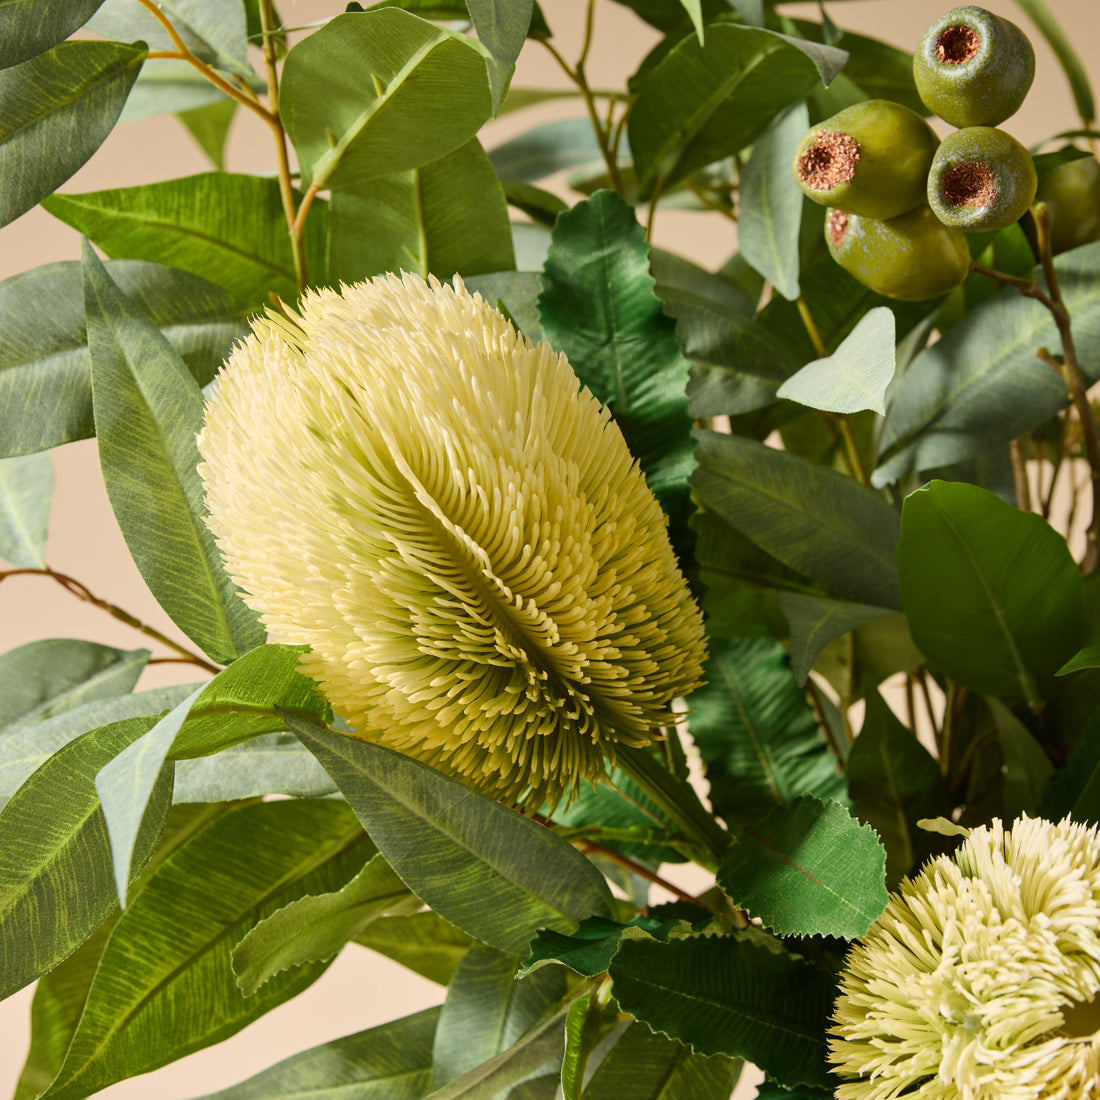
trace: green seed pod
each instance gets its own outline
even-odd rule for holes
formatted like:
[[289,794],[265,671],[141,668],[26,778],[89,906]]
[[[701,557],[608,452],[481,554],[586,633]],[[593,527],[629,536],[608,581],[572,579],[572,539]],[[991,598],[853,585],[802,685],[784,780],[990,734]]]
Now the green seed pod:
[[1061,165],[1050,172],[1039,184],[1036,198],[1046,203],[1050,211],[1052,251],[1056,254],[1100,239],[1100,163],[1093,157],[1085,157]]
[[940,296],[962,282],[969,270],[970,254],[964,234],[941,223],[927,206],[921,206],[886,222],[831,209],[827,215],[825,235],[830,253],[835,261],[864,285],[877,293],[894,299],[915,301]]
[[1011,225],[1022,216],[1035,198],[1037,179],[1034,163],[1026,148],[1007,133],[994,127],[967,127],[947,136],[937,150],[928,176],[927,187],[928,202],[937,217],[946,225],[969,232],[993,231]]
[[803,192],[815,202],[870,217],[883,219],[896,216],[924,202],[924,182],[939,140],[926,122],[908,107],[886,100],[869,100],[848,107],[812,128],[803,138],[791,167]]
[[954,127],[997,126],[1018,110],[1031,86],[1035,71],[1034,51],[1026,35],[1015,24],[980,7],[969,5],[953,9],[933,22],[924,33],[914,55],[914,77],[919,95],[928,108]]

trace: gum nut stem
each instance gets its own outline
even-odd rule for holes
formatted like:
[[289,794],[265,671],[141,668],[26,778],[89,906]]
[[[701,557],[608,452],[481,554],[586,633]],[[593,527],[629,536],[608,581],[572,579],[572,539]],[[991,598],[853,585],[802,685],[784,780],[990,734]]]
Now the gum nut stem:
[[928,176],[927,192],[928,202],[937,217],[946,225],[969,232],[980,232],[998,230],[1014,223],[1025,213],[1036,196],[1037,178],[1034,162],[1025,147],[1004,131],[991,127],[968,127],[947,136],[938,149]]
[[870,100],[850,106],[810,129],[802,139],[791,168],[805,195],[817,203],[880,219],[896,216],[924,202],[924,182],[938,143],[936,135],[918,114],[901,104],[885,100]]
[[1030,41],[1017,25],[981,7],[969,5],[956,8],[935,20],[925,31],[914,54],[914,77],[919,95],[927,108],[955,127],[996,126],[1017,112],[1030,88],[1035,74],[1035,57]]
[[927,206],[923,205],[890,220],[873,219],[839,210],[830,210],[827,215],[825,234],[830,253],[835,261],[864,285],[881,295],[899,300],[916,301],[936,297],[954,288],[968,275],[970,256],[965,234],[941,223]]

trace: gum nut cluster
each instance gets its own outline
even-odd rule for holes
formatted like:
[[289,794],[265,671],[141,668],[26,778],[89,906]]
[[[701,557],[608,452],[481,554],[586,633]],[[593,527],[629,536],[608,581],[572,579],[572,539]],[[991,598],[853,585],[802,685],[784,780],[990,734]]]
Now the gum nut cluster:
[[1025,34],[1014,24],[982,8],[967,5],[944,14],[927,29],[914,56],[914,78],[924,105],[958,130],[940,142],[925,120],[905,106],[881,99],[856,103],[813,127],[801,141],[792,168],[806,197],[830,208],[826,223],[826,242],[835,261],[867,287],[887,297],[912,301],[935,297],[956,287],[969,272],[969,250],[965,233],[993,231],[1015,223],[1026,211],[1036,196],[1037,175],[1028,150],[996,126],[1019,108],[1034,77],[1034,54]]

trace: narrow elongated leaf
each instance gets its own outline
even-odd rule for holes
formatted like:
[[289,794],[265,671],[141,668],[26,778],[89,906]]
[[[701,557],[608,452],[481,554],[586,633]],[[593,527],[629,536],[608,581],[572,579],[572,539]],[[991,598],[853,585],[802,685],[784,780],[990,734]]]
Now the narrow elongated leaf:
[[745,259],[770,282],[783,297],[793,300],[799,296],[799,236],[803,196],[790,167],[801,140],[809,126],[808,108],[803,104],[798,104],[780,118],[757,140],[739,181],[740,217],[738,224],[738,242]]
[[696,455],[699,465],[690,482],[701,502],[771,555],[850,600],[887,608],[899,608],[896,556],[900,522],[897,514],[880,496],[847,477],[809,461],[744,438],[699,431]]
[[87,21],[104,0],[6,0],[0,7],[0,69],[16,65],[46,51],[62,42]]
[[[270,292],[294,301],[298,290],[278,181],[271,179],[215,172],[134,187],[79,194],[55,194],[43,203],[45,209],[92,240],[111,257],[150,260],[170,264],[217,284],[252,309],[269,302]],[[306,259],[310,277],[318,281],[324,277],[325,203],[313,203],[306,226]]]
[[523,953],[538,928],[570,929],[587,916],[611,914],[611,897],[603,877],[579,852],[546,829],[423,764],[381,746],[349,738],[287,715],[287,724],[315,754],[338,785],[383,855],[411,889],[439,914],[484,943],[515,954]]
[[667,187],[707,164],[734,153],[754,141],[778,113],[836,74],[847,56],[842,50],[789,39],[771,31],[729,23],[710,25],[704,47],[694,36],[681,39],[641,82],[627,127],[643,199],[658,185]]
[[833,982],[814,967],[787,953],[775,941],[762,941],[751,933],[728,937],[708,937],[674,940],[666,944],[647,939],[624,943],[610,968],[614,998],[621,1008],[657,1031],[686,1043],[699,1054],[720,1054],[749,1060],[783,1084],[828,1086],[832,1080],[825,1067],[825,1032],[834,994]]
[[1052,777],[1043,793],[1041,804],[1041,816],[1057,821],[1069,813],[1076,821],[1100,825],[1100,715],[1096,715],[1086,726],[1076,743],[1064,768]]
[[241,996],[229,962],[232,946],[251,925],[301,894],[336,889],[361,865],[365,838],[347,807],[331,801],[287,801],[248,805],[215,821],[157,867],[113,930],[88,995],[85,1010],[58,1077],[45,1095],[54,1100],[77,1100],[120,1079],[150,1070],[225,1038],[311,984],[326,967],[314,962],[273,978],[252,999]]
[[239,1084],[206,1096],[199,1100],[298,1100],[307,1095],[313,1100],[341,1100],[353,1094],[356,1100],[421,1100],[429,1087],[433,1038],[440,1009],[433,1007],[409,1016],[311,1048],[282,1061]]
[[1064,676],[1076,671],[1100,667],[1100,643],[1095,642],[1083,648],[1061,667],[1056,674],[1060,676]]
[[479,41],[490,55],[486,60],[494,115],[498,113],[509,86],[518,56],[526,40],[534,6],[534,0],[466,0],[469,14]]
[[800,685],[804,685],[819,655],[833,641],[872,619],[892,613],[887,609],[856,603],[839,601],[802,593],[784,591],[779,594],[780,606],[789,623],[791,635],[791,655],[792,669]]
[[92,389],[101,465],[111,504],[137,566],[155,596],[179,627],[209,655],[223,664],[262,643],[265,634],[254,612],[246,607],[224,569],[215,543],[203,520],[202,485],[197,470],[199,459],[195,438],[203,420],[202,393],[169,344],[119,290],[89,246],[85,245],[85,301],[92,366]]
[[20,568],[45,568],[44,556],[50,505],[54,483],[53,464],[48,453],[0,459],[0,557]]
[[704,762],[711,800],[717,812],[732,822],[749,823],[773,808],[810,792],[823,799],[844,797],[845,785],[839,767],[793,674],[782,646],[770,639],[737,639],[711,643],[711,656],[706,667],[706,685],[692,694],[689,727]]
[[898,553],[902,598],[915,644],[938,669],[975,691],[1038,702],[1049,687],[1045,682],[1081,643],[1083,594],[1081,578],[1064,539],[1038,515],[1021,512],[986,490],[964,484],[935,481],[906,498]]
[[386,913],[414,912],[421,907],[420,901],[411,894],[381,856],[375,854],[354,878],[339,890],[331,893],[304,897],[290,903],[255,926],[233,950],[232,961],[238,984],[245,996],[252,996],[266,981],[285,970],[311,962],[332,958],[372,920]]
[[88,160],[111,131],[147,53],[144,47],[112,42],[80,41],[63,43],[46,52],[0,72],[0,226],[10,223],[52,192]]
[[1070,86],[1079,115],[1086,126],[1092,125],[1096,117],[1095,104],[1087,72],[1068,37],[1043,0],[1016,0],[1017,4],[1029,17],[1045,38],[1061,64]]
[[331,202],[331,228],[328,270],[333,281],[356,281],[387,271],[412,271],[446,280],[457,273],[464,276],[509,270],[515,263],[507,206],[501,184],[477,138],[426,166],[375,178],[354,191],[337,191]]
[[[39,451],[94,434],[88,350],[79,261],[66,261],[31,269],[0,283],[0,455],[17,455]],[[156,264],[131,261],[109,261],[105,266],[111,277],[139,310],[168,339],[200,386],[207,384],[246,325],[246,308],[220,289],[192,275]],[[35,416],[26,416],[26,408],[33,402]]]
[[473,40],[394,8],[337,16],[292,48],[287,58],[280,93],[280,113],[301,164],[305,183],[338,189],[357,185],[372,178],[429,164],[466,143],[488,118],[492,108],[484,51]]
[[555,120],[539,125],[489,150],[488,157],[502,180],[532,183],[563,169],[593,161],[601,156],[589,119],[577,118]]
[[449,984],[458,963],[474,941],[466,934],[433,912],[427,911],[409,916],[383,917],[372,922],[356,936],[356,942],[389,958],[428,979],[444,986]]

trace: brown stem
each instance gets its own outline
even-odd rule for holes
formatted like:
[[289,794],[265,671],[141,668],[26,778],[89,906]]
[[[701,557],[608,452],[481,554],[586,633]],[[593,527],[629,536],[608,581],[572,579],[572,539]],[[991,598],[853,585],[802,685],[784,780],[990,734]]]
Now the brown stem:
[[809,675],[806,680],[805,689],[809,694],[811,706],[821,728],[838,763],[838,767],[843,767],[843,762],[846,757],[846,749],[836,739],[827,718],[820,690]]
[[1013,473],[1017,506],[1020,511],[1027,512],[1031,511],[1030,489],[1026,466],[1019,438],[1014,438],[1010,443],[1010,456]]
[[76,597],[105,611],[118,620],[152,638],[181,655],[178,660],[193,664],[215,674],[221,671],[220,667],[182,646],[147,624],[142,622],[123,609],[94,595],[83,583],[67,575],[48,568],[21,568],[0,572],[0,582],[12,576],[25,575],[44,576],[52,579]]

